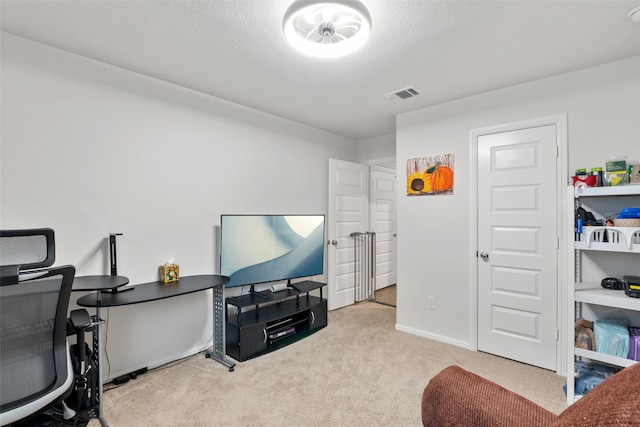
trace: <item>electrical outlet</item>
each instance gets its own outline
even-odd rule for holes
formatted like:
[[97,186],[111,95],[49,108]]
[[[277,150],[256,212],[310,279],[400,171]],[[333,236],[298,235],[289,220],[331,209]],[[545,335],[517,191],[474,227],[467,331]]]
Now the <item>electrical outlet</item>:
[[435,297],[433,296],[428,296],[428,308],[434,310],[436,309],[435,301]]

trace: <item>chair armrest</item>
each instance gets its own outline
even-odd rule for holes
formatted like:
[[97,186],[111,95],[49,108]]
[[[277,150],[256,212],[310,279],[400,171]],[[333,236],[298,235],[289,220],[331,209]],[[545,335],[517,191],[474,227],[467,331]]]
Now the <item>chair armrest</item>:
[[77,309],[72,311],[71,312],[68,324],[70,323],[72,328],[76,334],[76,343],[74,355],[77,360],[74,361],[74,372],[79,375],[85,375],[87,372],[87,355],[85,351],[85,333],[88,327],[92,324],[91,319],[86,309]]
[[0,265],[0,286],[5,285],[9,285],[18,283],[19,275],[19,265]]
[[523,397],[477,375],[467,371],[457,366],[449,366],[433,377],[424,390],[422,400],[422,421],[424,426],[442,427],[453,426],[495,427],[500,426],[546,426],[556,419],[556,415]]
[[81,329],[85,329],[91,325],[91,320],[87,310],[83,309],[77,309],[70,312],[70,319],[72,327],[76,330]]

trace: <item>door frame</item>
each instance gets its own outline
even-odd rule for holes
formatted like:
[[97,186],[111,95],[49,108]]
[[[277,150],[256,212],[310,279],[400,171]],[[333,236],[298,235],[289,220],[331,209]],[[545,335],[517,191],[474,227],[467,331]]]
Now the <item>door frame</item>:
[[557,294],[557,318],[558,339],[556,345],[556,374],[565,375],[567,367],[567,336],[564,332],[568,326],[567,300],[568,294],[567,284],[569,279],[567,261],[568,245],[571,239],[565,220],[569,214],[565,200],[565,188],[569,181],[568,164],[567,113],[474,129],[469,132],[470,165],[469,170],[470,205],[469,227],[470,255],[477,262],[470,262],[469,325],[470,349],[477,351],[478,347],[478,274],[477,270],[478,232],[478,190],[477,186],[478,164],[478,138],[485,135],[550,125],[555,125],[558,150],[556,165],[556,193],[558,234],[559,236],[557,280],[558,285]]
[[[373,169],[384,172],[391,173],[397,176],[396,170],[386,165],[395,163],[395,157],[385,158],[361,161],[350,161],[330,158],[328,168],[329,171],[328,176],[329,179],[328,184],[327,227],[326,266],[326,275],[328,286],[328,291],[327,300],[331,298],[333,290],[337,285],[335,278],[329,272],[330,268],[335,268],[336,253],[330,242],[336,238],[331,230],[335,230],[334,217],[331,213],[331,207],[335,200],[332,200],[331,181],[331,165],[332,161],[337,161],[358,164],[367,167],[367,184],[366,188],[367,194],[367,199],[366,216],[365,220],[367,225],[366,229],[370,229],[371,213],[371,177]],[[394,259],[396,260],[394,267],[397,280],[397,241],[394,236]],[[395,226],[394,235],[397,233],[397,194],[396,196],[396,205],[394,215],[394,222]],[[330,301],[329,306],[329,310],[334,310],[341,307],[334,307],[334,301]]]

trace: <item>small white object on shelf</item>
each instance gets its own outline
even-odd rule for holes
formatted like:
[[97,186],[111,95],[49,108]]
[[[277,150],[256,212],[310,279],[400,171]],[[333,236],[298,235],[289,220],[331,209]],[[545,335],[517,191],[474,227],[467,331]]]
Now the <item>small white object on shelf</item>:
[[[576,243],[576,249],[582,249],[613,250],[618,251],[640,251],[640,227],[595,226],[586,226],[582,228],[582,233],[578,235],[578,240]],[[594,243],[598,243],[602,245],[594,246]]]

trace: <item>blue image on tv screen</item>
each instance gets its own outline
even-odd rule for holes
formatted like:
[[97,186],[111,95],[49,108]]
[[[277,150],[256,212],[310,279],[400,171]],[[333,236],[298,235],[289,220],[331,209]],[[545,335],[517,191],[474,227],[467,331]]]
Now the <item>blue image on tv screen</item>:
[[240,286],[279,281],[322,274],[324,270],[324,215],[221,215],[220,274],[231,277],[226,287]]

